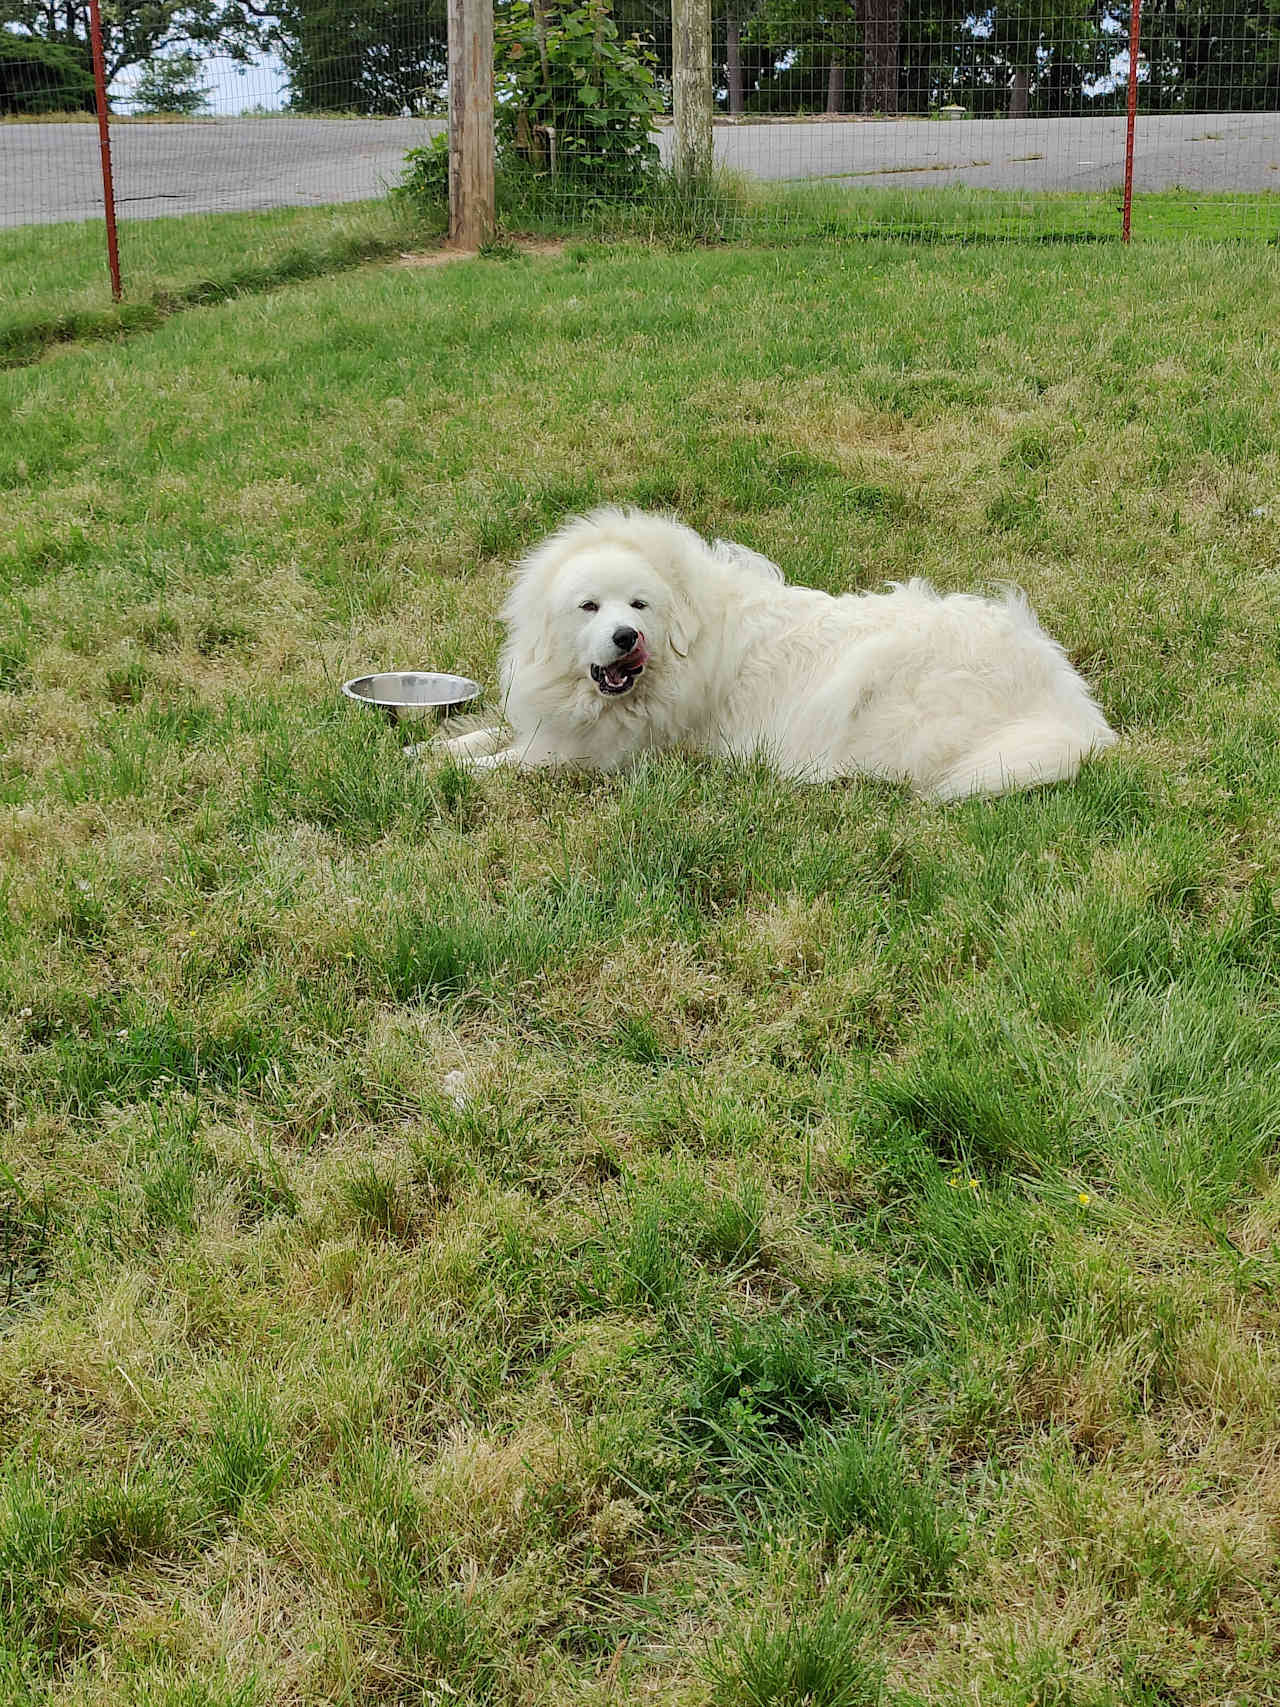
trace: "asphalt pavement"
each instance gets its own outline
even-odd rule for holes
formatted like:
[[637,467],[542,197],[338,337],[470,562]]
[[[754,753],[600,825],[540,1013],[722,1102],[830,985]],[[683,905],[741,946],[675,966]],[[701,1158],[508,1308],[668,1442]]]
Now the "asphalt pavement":
[[[1122,118],[861,121],[848,119],[716,124],[716,157],[728,166],[771,181],[819,180],[856,187],[966,186],[977,189],[1107,190],[1121,183],[1125,129]],[[111,145],[118,207],[121,219],[201,212],[255,210],[362,200],[378,196],[401,175],[404,153],[443,127],[443,120],[270,117],[114,125]],[[1181,188],[1203,191],[1280,191],[1280,113],[1139,117],[1134,181],[1137,192]],[[85,123],[0,124],[0,227],[96,218],[102,208],[97,128]],[[664,155],[669,154],[671,134],[667,127],[658,136]]]

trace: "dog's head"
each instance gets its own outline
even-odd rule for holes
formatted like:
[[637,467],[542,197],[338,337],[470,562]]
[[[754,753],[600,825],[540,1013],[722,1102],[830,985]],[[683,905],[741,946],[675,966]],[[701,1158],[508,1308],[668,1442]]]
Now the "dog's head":
[[640,697],[690,652],[701,626],[690,587],[696,570],[695,553],[705,556],[706,548],[695,533],[663,518],[605,510],[570,524],[524,559],[502,614],[509,634],[503,666],[509,692],[517,688],[520,671],[549,672],[566,686],[571,680],[606,702]]

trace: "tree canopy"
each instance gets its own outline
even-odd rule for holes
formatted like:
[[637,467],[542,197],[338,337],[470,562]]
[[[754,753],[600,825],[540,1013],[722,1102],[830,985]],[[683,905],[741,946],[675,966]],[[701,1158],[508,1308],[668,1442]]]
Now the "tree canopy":
[[132,91],[131,103],[135,112],[140,114],[191,116],[207,112],[210,89],[203,82],[201,61],[189,49],[150,61],[143,71]]
[[92,110],[96,102],[93,75],[75,52],[64,46],[0,28],[0,115],[35,114],[44,112]]
[[[921,113],[955,102],[974,115],[1020,114],[1044,116],[1107,111],[1123,104],[1123,86],[1111,68],[1128,41],[1129,7],[1126,0],[1003,0],[984,6],[962,0],[714,0],[715,59],[722,71],[717,102],[727,111],[844,111]],[[1229,9],[1219,0],[1143,0],[1143,110],[1274,110],[1280,106],[1280,0],[1237,0]],[[670,75],[670,26],[667,0],[614,0],[620,29],[652,36],[660,78]]]
[[[719,68],[717,102],[730,111],[922,112],[955,102],[973,114],[1054,115],[1119,108],[1124,92],[1113,68],[1127,41],[1128,0],[999,0],[985,8],[960,0],[714,0],[714,58]],[[447,70],[445,0],[185,0],[113,0],[103,11],[107,77],[180,53],[212,50],[245,62],[264,47],[278,52],[289,74],[293,108],[387,114],[438,110],[444,98]],[[1143,0],[1143,108],[1147,111],[1274,110],[1280,106],[1280,0]],[[89,58],[88,0],[0,0],[1,103],[84,104]],[[611,0],[620,39],[639,35],[651,44],[659,87],[669,82],[671,66],[670,0]],[[500,21],[511,0],[495,0]]]
[[378,115],[437,111],[442,107],[447,75],[447,17],[445,0],[284,0],[276,9],[275,44],[290,76],[290,105],[298,110],[351,112]]
[[[269,37],[269,14],[258,11],[253,0],[116,0],[101,9],[107,85],[122,71],[151,62],[172,50],[216,47],[224,55],[245,60]],[[15,26],[30,38],[64,49],[81,67],[91,68],[89,9],[87,0],[0,0],[0,26]]]

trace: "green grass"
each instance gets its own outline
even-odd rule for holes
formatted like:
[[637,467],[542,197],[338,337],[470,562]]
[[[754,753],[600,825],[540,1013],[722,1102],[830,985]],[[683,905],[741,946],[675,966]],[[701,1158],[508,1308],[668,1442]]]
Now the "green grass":
[[[374,265],[186,311],[125,341],[70,344],[0,376],[0,1111],[0,1699],[65,1707],[607,1702],[850,1707],[1212,1707],[1280,1698],[1274,1422],[1280,1400],[1280,711],[1274,534],[1280,486],[1273,323],[1280,259],[1269,247],[865,243],[680,250],[578,241],[556,257],[485,258],[437,270]],[[403,762],[397,733],[338,700],[339,681],[370,664],[419,663],[494,679],[495,615],[510,559],[570,511],[607,499],[661,506],[775,556],[794,579],[841,591],[925,572],[947,589],[1016,578],[1095,684],[1123,742],[1070,787],[940,811],[876,784],[798,789],[757,768],[665,759],[618,778],[489,776]]]
[[[813,188],[799,187],[789,192],[798,209],[811,208],[810,217],[833,216],[874,229],[886,227],[921,236],[965,236],[1008,239],[1038,237],[1051,241],[1117,241],[1121,236],[1123,199],[1120,187],[1104,192],[1031,192],[957,188],[860,191],[855,177],[826,180]],[[1214,242],[1241,239],[1275,241],[1280,235],[1280,193],[1135,191],[1131,207],[1131,236],[1134,241],[1193,237]]]
[[[389,200],[246,214],[214,214],[155,220],[122,219],[118,228],[124,299],[111,301],[104,228],[100,219],[55,226],[24,226],[0,233],[0,367],[25,364],[57,342],[109,338],[152,329],[176,311],[345,270],[404,251],[435,247],[443,230],[444,217]],[[500,185],[499,217],[505,231],[525,235],[686,243],[750,242],[763,245],[862,240],[893,234],[921,241],[1117,242],[1120,234],[1120,194],[861,188],[856,178],[767,186],[724,173],[692,194],[666,178],[634,206],[597,202],[577,194],[534,193],[517,181]],[[1132,230],[1136,240],[1280,241],[1280,195],[1174,193],[1141,194],[1134,201]]]
[[346,269],[424,242],[424,228],[388,201],[378,201],[329,207],[284,209],[266,213],[201,215],[153,220],[120,220],[117,231],[124,296],[118,305],[111,300],[104,225],[101,219],[51,226],[22,226],[0,233],[0,367],[31,360],[52,343],[153,329],[174,310]]
[[[724,172],[692,194],[675,182],[662,181],[653,196],[629,209],[592,201],[578,192],[521,194],[519,183],[503,187],[499,208],[516,229],[581,233],[683,236],[704,240],[748,240],[758,244],[850,240],[896,235],[922,241],[1027,241],[1051,243],[1120,242],[1123,200],[1120,188],[1102,192],[1051,192],[928,187],[928,173],[909,168],[900,175],[901,188],[865,186],[868,173],[837,174],[808,181],[766,183]],[[1196,238],[1204,241],[1280,240],[1280,193],[1172,191],[1135,193],[1131,209],[1131,238],[1138,241]]]

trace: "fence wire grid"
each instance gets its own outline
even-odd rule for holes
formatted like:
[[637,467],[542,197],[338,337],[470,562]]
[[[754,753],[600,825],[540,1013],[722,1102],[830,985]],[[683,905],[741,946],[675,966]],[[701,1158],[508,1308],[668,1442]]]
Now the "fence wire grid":
[[[1107,238],[1119,235],[1130,61],[1131,9],[1102,0],[1014,0],[982,10],[953,0],[717,0],[712,19],[713,177],[686,189],[681,217],[726,235],[883,232]],[[184,251],[241,249],[249,264],[321,236],[358,246],[395,243],[405,211],[386,195],[405,173],[405,156],[445,131],[448,94],[445,0],[283,0],[268,19],[228,0],[180,6],[118,0],[102,24],[111,150],[125,277],[143,267],[162,276],[178,215]],[[668,0],[499,0],[496,15],[500,217],[510,229],[607,226],[630,204],[637,222],[671,215],[671,184],[655,200],[653,162],[671,164],[672,19]],[[1133,235],[1186,231],[1213,237],[1280,237],[1280,7],[1275,0],[1142,0],[1133,189]],[[0,227],[64,226],[68,265],[99,266],[103,195],[85,0],[0,0]],[[430,213],[429,162],[416,211]]]

